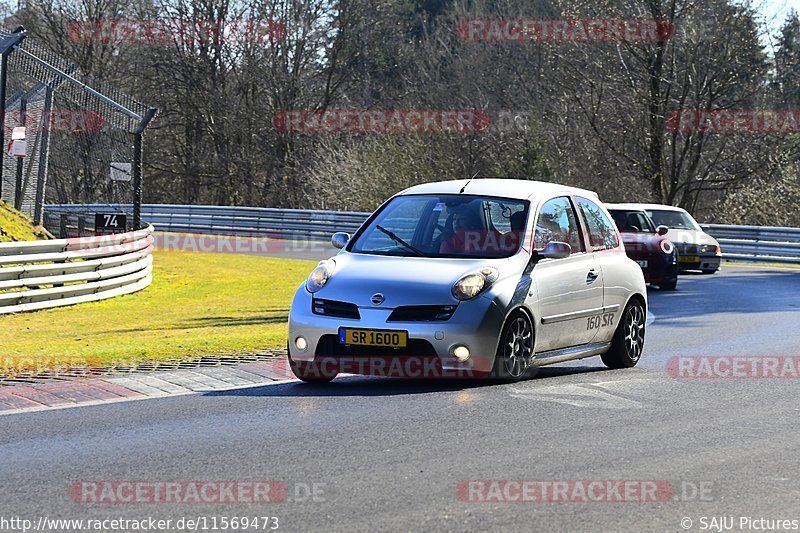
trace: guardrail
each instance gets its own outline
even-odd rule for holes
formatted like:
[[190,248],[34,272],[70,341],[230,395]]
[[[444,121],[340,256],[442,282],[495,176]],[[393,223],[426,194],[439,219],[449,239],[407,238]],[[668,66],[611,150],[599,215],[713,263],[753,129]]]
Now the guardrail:
[[100,300],[138,291],[148,286],[152,280],[153,225],[141,230],[111,235],[40,241],[0,243],[0,314],[17,313]]
[[[365,212],[348,212],[247,207],[174,205],[169,204],[144,204],[141,209],[142,217],[159,231],[241,236],[258,236],[292,238],[302,237],[326,240],[336,231],[355,232],[371,213]],[[93,213],[131,213],[131,204],[58,204],[46,206],[46,228],[59,235],[63,231],[77,231],[79,227],[87,228],[93,225]]]
[[744,226],[709,224],[702,224],[702,228],[719,241],[724,259],[731,260],[753,262],[766,262],[800,264],[800,228],[795,228],[760,226]]
[[[365,212],[347,212],[223,206],[194,206],[163,204],[144,204],[141,215],[159,231],[240,236],[264,236],[276,238],[306,238],[326,240],[336,231],[355,232],[371,213]],[[708,224],[701,227],[719,240],[724,260],[787,263],[800,263],[800,228],[791,228]],[[86,228],[92,223],[94,213],[131,212],[131,206],[123,204],[92,204],[84,205],[60,204],[47,206],[47,212],[54,222],[47,226],[50,231],[58,233],[60,228]],[[71,221],[67,224],[63,222],[65,218]]]

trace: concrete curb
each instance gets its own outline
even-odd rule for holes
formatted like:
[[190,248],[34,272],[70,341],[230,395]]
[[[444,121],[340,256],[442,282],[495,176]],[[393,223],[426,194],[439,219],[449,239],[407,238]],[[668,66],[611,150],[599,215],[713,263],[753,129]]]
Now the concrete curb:
[[267,384],[294,379],[286,358],[282,357],[274,360],[233,365],[202,367],[151,372],[136,372],[92,378],[80,378],[41,383],[0,386],[0,415],[28,411],[35,411],[85,405],[94,405],[112,402],[187,394],[201,391],[220,390]]

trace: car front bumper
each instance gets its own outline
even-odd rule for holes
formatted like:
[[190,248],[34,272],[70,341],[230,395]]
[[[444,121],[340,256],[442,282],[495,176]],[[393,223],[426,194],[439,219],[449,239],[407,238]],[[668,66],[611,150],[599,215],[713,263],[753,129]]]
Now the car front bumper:
[[[289,317],[289,355],[293,361],[310,362],[338,358],[350,364],[355,360],[391,357],[406,359],[436,357],[442,370],[455,370],[464,374],[484,375],[492,369],[505,314],[494,301],[482,295],[465,302],[460,302],[448,321],[406,322],[387,321],[393,308],[359,307],[360,319],[349,319],[316,314],[312,312],[312,295],[301,286],[295,294]],[[409,347],[405,349],[374,349],[374,356],[367,347],[351,348],[338,343],[339,329],[343,327],[400,331],[408,332]],[[471,357],[465,362],[458,361],[451,353],[456,345],[468,346]],[[307,348],[300,351],[294,343],[299,336],[306,338]],[[337,345],[335,354],[331,355],[330,346],[334,341]],[[358,366],[352,364],[346,372],[357,373],[352,368]],[[415,350],[422,345],[425,349]]]
[[[664,283],[668,283],[677,279],[678,273],[678,265],[676,255],[652,254],[646,254],[627,251],[629,257],[638,263],[642,269],[646,283],[651,283],[655,284]],[[644,266],[645,262],[647,266]]]
[[712,270],[714,271],[719,270],[721,262],[721,255],[716,253],[697,253],[695,254],[687,254],[688,257],[697,257],[697,260],[687,262],[684,258],[682,262],[679,256],[679,266],[680,270]]

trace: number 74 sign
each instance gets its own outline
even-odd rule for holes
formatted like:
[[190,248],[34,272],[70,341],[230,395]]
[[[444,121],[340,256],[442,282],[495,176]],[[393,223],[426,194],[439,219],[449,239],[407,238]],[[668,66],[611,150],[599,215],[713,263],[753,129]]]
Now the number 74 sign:
[[114,213],[108,214],[97,213],[95,216],[95,232],[114,232],[118,230],[125,231],[127,218],[125,214]]

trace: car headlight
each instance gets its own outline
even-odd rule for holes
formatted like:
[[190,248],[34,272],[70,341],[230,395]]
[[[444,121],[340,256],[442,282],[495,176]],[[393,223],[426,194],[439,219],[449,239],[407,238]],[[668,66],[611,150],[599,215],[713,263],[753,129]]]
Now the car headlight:
[[493,283],[499,278],[499,271],[493,267],[483,267],[480,271],[468,274],[459,279],[452,287],[452,293],[455,298],[462,301],[472,299]]
[[712,244],[705,244],[700,246],[700,253],[719,253],[720,250],[718,245]]
[[314,293],[323,288],[332,274],[335,264],[332,260],[323,260],[311,272],[306,282],[306,288],[310,293]]
[[666,240],[661,240],[660,243],[660,247],[663,253],[667,255],[671,255],[674,251],[675,247],[670,241]]

